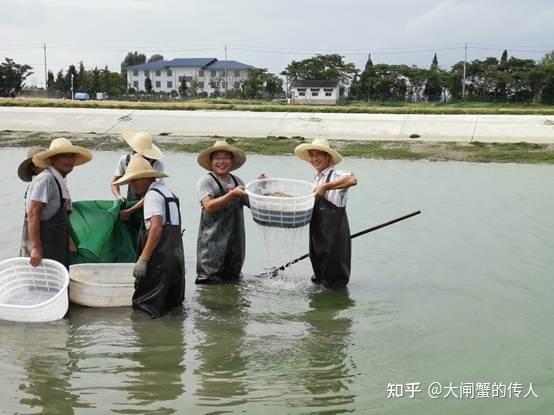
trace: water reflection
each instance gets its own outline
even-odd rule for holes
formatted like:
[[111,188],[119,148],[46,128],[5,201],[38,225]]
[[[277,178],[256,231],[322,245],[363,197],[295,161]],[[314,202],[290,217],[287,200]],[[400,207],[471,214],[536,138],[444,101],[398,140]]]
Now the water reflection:
[[355,396],[350,390],[353,380],[350,371],[353,364],[350,360],[348,349],[352,335],[352,319],[343,315],[345,311],[353,307],[356,303],[350,298],[348,290],[334,291],[316,291],[309,295],[309,304],[310,310],[304,313],[303,320],[309,324],[308,334],[303,343],[307,358],[307,367],[300,373],[306,389],[310,392],[311,396],[308,402],[305,397],[302,404],[311,407],[317,407],[326,408],[324,413],[338,413],[351,412]]
[[203,286],[197,286],[197,298],[199,310],[195,318],[195,326],[199,333],[200,339],[196,349],[200,363],[194,373],[198,378],[199,385],[195,393],[199,398],[199,405],[213,407],[231,407],[246,402],[247,388],[245,377],[246,371],[246,360],[243,356],[245,337],[246,309],[249,305],[242,292],[239,284],[224,284],[226,285]]
[[[68,341],[71,336],[71,329],[67,320],[41,324],[16,324],[10,332],[11,342],[26,345],[25,351],[23,358],[23,367],[26,373],[25,380],[18,388],[28,395],[20,400],[20,404],[32,408],[39,408],[40,414],[74,414],[77,408],[88,408],[93,407],[80,401],[79,393],[74,391],[71,384],[71,378],[74,366],[73,360],[68,352]],[[30,351],[28,345],[32,345]]]
[[177,413],[176,401],[185,392],[182,378],[185,368],[183,360],[185,347],[184,341],[182,309],[178,309],[161,319],[154,320],[139,310],[134,310],[131,316],[131,324],[135,337],[135,351],[128,354],[129,359],[135,363],[134,368],[128,371],[128,379],[125,386],[128,395],[126,400],[138,409],[113,411],[123,413],[141,413],[170,414]]

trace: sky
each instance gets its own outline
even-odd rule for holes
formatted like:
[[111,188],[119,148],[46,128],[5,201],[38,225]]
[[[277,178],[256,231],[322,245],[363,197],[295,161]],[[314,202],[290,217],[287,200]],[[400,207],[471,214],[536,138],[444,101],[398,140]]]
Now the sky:
[[193,57],[212,57],[225,60],[225,44],[228,58],[279,73],[293,60],[301,60],[317,54],[338,53],[362,70],[369,52],[374,63],[404,64],[428,67],[436,51],[440,66],[446,69],[464,58],[466,43],[468,61],[489,56],[500,57],[505,48],[511,56],[540,60],[545,53],[554,50],[554,0],[278,0],[0,0],[0,59],[7,57],[33,66],[35,74],[28,79],[27,85],[44,86],[44,44],[46,44],[47,68],[55,73],[81,61],[88,68],[107,66],[116,72],[128,51],[138,51],[148,56],[159,52],[166,59]]

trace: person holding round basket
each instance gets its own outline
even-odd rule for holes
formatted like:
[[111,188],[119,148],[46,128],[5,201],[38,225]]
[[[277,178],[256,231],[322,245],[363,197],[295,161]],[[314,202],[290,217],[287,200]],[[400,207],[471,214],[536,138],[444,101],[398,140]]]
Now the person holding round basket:
[[310,144],[301,144],[295,148],[296,155],[311,164],[316,171],[314,185],[315,201],[310,224],[309,237],[309,252],[314,274],[312,278],[313,282],[332,289],[344,288],[349,283],[351,262],[351,244],[349,224],[346,212],[347,189],[357,184],[357,180],[351,172],[338,170],[334,167],[342,161],[340,153],[331,147],[326,139],[316,139]]
[[161,317],[167,312],[182,304],[184,299],[185,281],[184,251],[181,233],[181,218],[178,198],[169,190],[165,183],[155,179],[169,177],[164,173],[156,171],[147,160],[138,154],[134,154],[131,158],[125,174],[114,183],[120,185],[129,184],[136,193],[144,194],[144,221],[139,232],[137,244],[137,260],[133,270],[133,274],[135,278],[135,289],[132,300],[133,307],[142,309],[154,318]]
[[38,266],[44,258],[56,260],[69,269],[70,252],[76,252],[76,247],[69,234],[68,214],[72,211],[71,197],[66,182],[66,177],[75,167],[86,163],[92,159],[92,152],[82,147],[73,145],[67,138],[56,138],[51,143],[48,150],[37,153],[33,156],[32,161],[35,166],[44,170],[33,178],[26,195],[26,208],[28,220],[28,235],[31,247],[30,262],[32,266]]
[[202,207],[197,244],[197,273],[196,284],[227,282],[237,281],[240,277],[245,257],[245,235],[243,206],[248,206],[248,200],[244,187],[244,182],[238,177],[230,173],[243,165],[246,160],[246,154],[240,149],[224,141],[216,141],[213,146],[200,152],[197,159],[200,166],[206,169],[208,173],[199,179],[197,185],[197,194]]

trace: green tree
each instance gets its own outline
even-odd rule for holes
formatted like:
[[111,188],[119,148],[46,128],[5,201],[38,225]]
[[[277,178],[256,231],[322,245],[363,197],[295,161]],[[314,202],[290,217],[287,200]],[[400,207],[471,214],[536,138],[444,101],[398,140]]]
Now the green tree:
[[63,70],[59,70],[56,76],[56,81],[55,79],[54,86],[55,90],[63,94],[67,93],[67,90],[65,86],[65,78],[63,72]]
[[189,93],[192,97],[196,97],[198,94],[199,82],[196,77],[191,80],[189,91],[190,89]]
[[243,93],[246,98],[256,98],[260,94],[264,87],[265,82],[267,73],[267,69],[256,68],[248,71],[248,75],[243,85]]
[[164,60],[164,59],[163,55],[159,54],[154,54],[148,58],[148,63],[158,61]]
[[185,98],[187,94],[187,85],[186,78],[187,77],[183,76],[179,87],[179,92],[182,98]]
[[546,54],[545,55],[542,59],[541,62],[541,64],[546,65],[550,65],[554,64],[554,50]]
[[135,51],[133,52],[129,52],[124,59],[121,64],[121,73],[126,76],[127,72],[127,67],[135,65],[142,64],[146,62],[146,55]]
[[17,93],[20,93],[25,85],[25,80],[34,73],[31,71],[32,67],[25,64],[18,64],[12,59],[6,57],[4,62],[0,63],[0,96],[6,96],[13,87]]
[[439,69],[438,61],[436,53],[435,52],[430,68],[430,70],[435,70]]
[[290,80],[304,79],[309,80],[337,80],[344,85],[349,85],[357,71],[353,63],[345,63],[342,56],[335,54],[329,54],[327,55],[317,55],[301,61],[292,61],[281,74],[285,76]]
[[149,76],[145,80],[145,90],[147,94],[151,94],[152,90],[152,82]]
[[269,96],[269,97],[274,98],[276,93],[284,92],[283,91],[283,80],[279,77],[275,75],[270,73],[266,73],[265,80],[265,90]]
[[508,60],[508,53],[506,49],[505,49],[502,54],[501,57],[500,61],[501,65],[502,63],[506,63]]
[[358,79],[357,74],[357,70],[354,77],[351,88],[351,93],[355,98],[368,100],[368,99],[375,94],[375,84],[377,80],[376,74],[373,63],[371,58],[371,54],[368,54],[368,58],[365,65],[364,69],[360,75]]
[[55,81],[54,74],[49,70],[48,69],[47,78],[47,89],[49,92],[53,92],[55,89]]

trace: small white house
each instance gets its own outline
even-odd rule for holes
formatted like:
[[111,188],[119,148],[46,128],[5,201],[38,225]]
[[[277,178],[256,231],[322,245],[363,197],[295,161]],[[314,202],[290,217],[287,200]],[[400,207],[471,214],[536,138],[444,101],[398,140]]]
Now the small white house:
[[324,105],[336,105],[339,98],[339,84],[338,80],[294,80],[291,85],[291,103],[303,105],[311,104]]
[[223,94],[225,90],[240,90],[248,75],[249,70],[255,67],[235,61],[220,61],[215,58],[186,58],[182,59],[175,59],[168,61],[162,60],[126,67],[128,88],[133,88],[137,91],[145,91],[145,78],[150,78],[153,91],[170,93],[172,91],[178,91],[184,77],[189,94],[195,84],[198,94],[205,92],[209,97],[216,92]]

